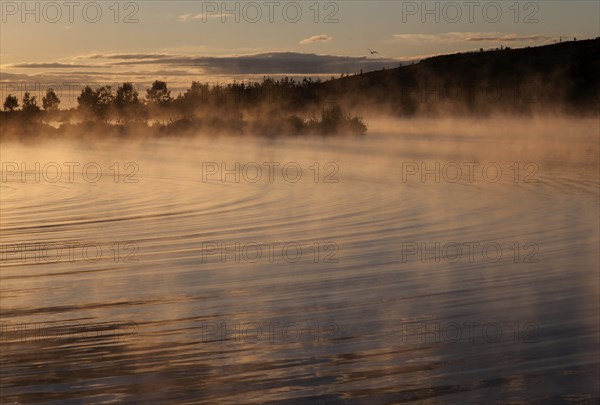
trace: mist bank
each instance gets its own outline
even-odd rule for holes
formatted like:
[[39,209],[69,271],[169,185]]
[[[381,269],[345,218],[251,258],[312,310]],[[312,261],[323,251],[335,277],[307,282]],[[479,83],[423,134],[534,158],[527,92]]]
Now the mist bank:
[[183,115],[177,114],[170,115],[163,111],[155,118],[146,118],[142,115],[129,117],[125,119],[88,119],[73,111],[60,114],[61,118],[57,114],[45,115],[41,112],[33,115],[19,111],[0,115],[0,141],[17,141],[38,140],[42,138],[75,138],[92,140],[99,138],[185,137],[202,136],[259,136],[266,137],[289,136],[338,136],[342,135],[361,136],[367,133],[367,127],[362,118],[345,112],[337,105],[331,105],[310,113],[304,112],[300,114],[289,111],[282,111],[274,108],[251,111],[235,109],[220,109]]

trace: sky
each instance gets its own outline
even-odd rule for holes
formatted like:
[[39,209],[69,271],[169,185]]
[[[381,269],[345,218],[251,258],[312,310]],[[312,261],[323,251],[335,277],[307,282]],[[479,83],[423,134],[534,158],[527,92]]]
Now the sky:
[[166,80],[175,91],[185,89],[193,80],[212,83],[219,82],[257,80],[265,76],[328,77],[393,67],[434,55],[508,46],[513,48],[549,44],[562,40],[594,38],[600,36],[600,1],[595,1],[358,1],[193,1],[0,1],[0,76],[2,97],[9,93],[37,92],[51,85],[70,98],[76,97],[82,85],[114,85],[129,80],[142,89],[155,79]]

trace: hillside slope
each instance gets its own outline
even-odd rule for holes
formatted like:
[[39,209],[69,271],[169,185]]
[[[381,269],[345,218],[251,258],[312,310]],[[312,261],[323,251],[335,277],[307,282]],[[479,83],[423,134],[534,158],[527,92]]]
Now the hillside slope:
[[340,100],[348,106],[365,108],[384,108],[397,115],[430,114],[484,114],[496,112],[519,113],[546,112],[562,112],[588,114],[597,113],[599,109],[600,71],[600,38],[592,40],[574,41],[551,45],[531,48],[497,50],[439,56],[427,59],[415,64],[392,69],[344,77],[321,85],[322,95]]

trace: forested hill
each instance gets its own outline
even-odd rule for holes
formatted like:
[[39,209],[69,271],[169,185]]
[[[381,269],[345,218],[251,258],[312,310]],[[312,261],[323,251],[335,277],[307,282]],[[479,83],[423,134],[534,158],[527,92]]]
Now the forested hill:
[[538,47],[515,49],[506,48],[433,57],[414,64],[392,69],[349,76],[320,84],[322,95],[341,100],[353,107],[385,109],[397,115],[450,113],[462,113],[471,114],[501,112],[511,113],[556,112],[593,114],[599,112],[600,66],[600,37],[592,40],[572,41]]

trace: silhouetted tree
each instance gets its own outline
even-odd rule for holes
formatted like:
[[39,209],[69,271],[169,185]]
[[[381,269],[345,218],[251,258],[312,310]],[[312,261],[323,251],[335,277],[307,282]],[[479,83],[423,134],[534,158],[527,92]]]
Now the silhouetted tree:
[[47,111],[56,111],[58,110],[58,106],[61,102],[59,98],[56,94],[52,88],[48,89],[47,88],[46,94],[42,99],[42,105],[44,110]]
[[183,114],[187,116],[191,114],[201,105],[208,101],[209,85],[194,81],[191,85],[190,89],[186,90],[186,92],[178,97],[175,101],[175,104],[178,110],[180,110]]
[[198,101],[202,101],[204,97],[206,97],[208,90],[208,84],[203,84],[194,80],[191,85],[190,89],[186,90],[183,96],[184,98],[193,100]]
[[164,105],[169,104],[172,100],[170,93],[170,90],[168,90],[167,83],[162,81],[156,80],[152,85],[147,91],[146,100],[147,98],[148,103],[158,105]]
[[126,82],[117,88],[116,95],[114,101],[115,108],[120,120],[127,122],[134,121],[143,121],[145,116],[143,109],[138,93],[131,82]]
[[90,113],[93,112],[96,101],[96,97],[95,93],[90,86],[86,86],[82,91],[80,95],[77,99],[79,109],[86,113]]
[[128,106],[137,104],[141,101],[139,99],[138,92],[134,88],[132,82],[126,82],[117,88],[115,99],[115,104],[117,108],[122,109]]
[[82,91],[80,95],[77,99],[79,108],[85,114],[93,113],[96,118],[106,120],[110,109],[114,102],[115,98],[114,94],[110,86],[103,86],[94,91],[87,85]]
[[22,108],[23,112],[28,114],[35,113],[41,110],[40,109],[40,108],[37,104],[36,96],[31,96],[30,92],[26,92],[24,95],[23,100],[23,106]]
[[115,100],[115,96],[110,86],[104,86],[97,89],[95,93],[95,104],[94,111],[97,117],[103,120],[107,120],[109,111]]
[[12,95],[8,95],[5,100],[3,106],[4,110],[7,111],[11,112],[18,108],[19,106],[18,98],[17,97]]

